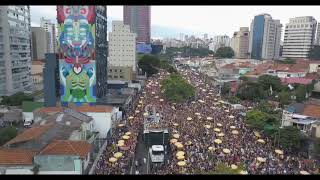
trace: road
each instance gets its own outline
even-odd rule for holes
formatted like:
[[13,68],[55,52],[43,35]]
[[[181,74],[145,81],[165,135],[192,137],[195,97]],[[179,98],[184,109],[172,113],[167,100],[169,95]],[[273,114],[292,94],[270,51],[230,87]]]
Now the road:
[[[135,158],[134,161],[138,161],[139,163],[138,167],[135,166],[135,163],[133,163],[130,174],[135,174],[136,170],[140,171],[139,172],[139,174],[148,174],[149,172],[149,165],[148,150],[146,146],[144,145],[143,138],[143,133],[141,130],[138,136],[138,140],[135,154]],[[145,164],[144,161],[144,157],[147,161]]]

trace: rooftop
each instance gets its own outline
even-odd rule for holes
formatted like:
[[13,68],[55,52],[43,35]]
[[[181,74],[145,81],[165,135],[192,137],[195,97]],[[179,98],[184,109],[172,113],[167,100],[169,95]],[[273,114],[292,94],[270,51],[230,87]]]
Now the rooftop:
[[91,151],[92,145],[85,141],[79,141],[61,140],[54,140],[54,141],[47,145],[39,154],[42,155],[77,155],[81,157],[81,158],[85,158],[90,151]]
[[0,148],[0,165],[32,165],[33,163],[33,156],[37,153],[34,151],[19,149],[14,149]]
[[[80,106],[68,107],[76,111],[81,112],[112,112],[113,108],[112,106],[100,105],[96,105],[92,106],[88,105],[84,105]],[[39,112],[50,113],[62,112],[63,111],[63,107],[59,106],[60,107],[49,107],[41,108],[39,111]]]
[[308,104],[306,105],[305,106],[305,107],[303,111],[303,115],[311,116],[312,117],[316,118],[320,118],[320,106],[318,105]]

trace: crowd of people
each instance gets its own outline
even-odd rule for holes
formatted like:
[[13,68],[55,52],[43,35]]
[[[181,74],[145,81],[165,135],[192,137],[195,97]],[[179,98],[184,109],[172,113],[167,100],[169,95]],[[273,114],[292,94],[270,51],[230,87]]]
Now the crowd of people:
[[[161,70],[159,73],[149,78],[143,91],[135,107],[129,114],[128,122],[125,127],[116,129],[114,133],[112,145],[115,145],[120,138],[128,131],[132,132],[131,150],[123,152],[124,156],[115,163],[108,162],[108,160],[116,150],[111,147],[107,147],[97,166],[97,174],[124,174],[130,165],[130,160],[133,156],[137,134],[143,126],[144,117],[143,116],[145,106],[148,105],[155,107],[160,118],[161,125],[169,129],[172,151],[167,165],[152,171],[156,174],[194,174],[211,173],[215,172],[217,165],[222,164],[235,169],[239,169],[239,173],[248,174],[283,174],[318,173],[319,167],[315,161],[305,160],[308,158],[297,154],[290,153],[281,147],[274,146],[272,141],[261,133],[255,132],[244,123],[244,117],[240,114],[257,105],[248,101],[241,102],[245,109],[238,110],[233,109],[221,99],[218,88],[206,82],[202,75],[190,70],[187,69],[178,71],[187,81],[196,87],[196,98],[182,103],[171,103],[166,100],[161,91],[160,81],[170,74]],[[184,155],[183,159],[178,160],[176,154],[179,151],[183,151]],[[176,142],[182,144],[179,148]],[[173,133],[179,136],[172,137]]]

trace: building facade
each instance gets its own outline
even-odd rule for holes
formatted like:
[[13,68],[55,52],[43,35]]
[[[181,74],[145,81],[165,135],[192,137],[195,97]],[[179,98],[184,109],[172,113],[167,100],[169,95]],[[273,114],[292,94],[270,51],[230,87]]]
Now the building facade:
[[235,58],[248,58],[249,44],[249,28],[247,27],[240,27],[240,31],[235,32],[232,39],[231,40],[231,46],[234,51],[235,55]]
[[45,53],[48,53],[48,49],[49,49],[48,45],[48,41],[50,34],[47,32],[46,32],[44,28],[38,27],[32,27],[32,56],[33,60],[44,60],[45,58]]
[[30,10],[30,6],[0,6],[0,96],[6,95],[9,96],[18,92],[27,90],[31,90],[32,86],[31,69],[31,51],[32,47],[31,42]]
[[290,18],[289,23],[286,24],[285,28],[284,41],[283,50],[282,54],[283,58],[308,58],[309,53],[314,44],[316,44],[315,39],[316,34],[317,22],[314,17],[310,16],[306,16],[302,17]]
[[122,21],[113,21],[112,24],[112,32],[109,32],[109,53],[108,62],[110,66],[117,67],[131,67],[133,72],[136,72],[137,65],[136,62],[136,34],[131,32],[130,33],[130,28],[128,25],[124,25]]
[[262,14],[255,16],[251,24],[250,33],[249,48],[249,52],[250,54],[252,59],[279,59],[280,49],[281,31],[282,25],[281,25],[279,20],[275,20],[268,14]]
[[56,29],[55,24],[50,21],[52,20],[46,19],[43,16],[40,20],[40,27],[44,28],[47,33],[48,31],[49,35],[47,40],[48,46],[47,44],[48,49],[47,52],[50,53],[55,53],[56,51],[57,46],[56,33]]
[[215,52],[216,52],[216,50],[222,47],[230,47],[231,40],[229,36],[225,35],[221,36],[216,36],[213,38],[213,42],[209,44],[209,49]]
[[319,46],[320,44],[320,23],[318,23],[316,36],[316,40],[315,45]]
[[107,43],[106,38],[107,34],[106,11],[106,6],[57,6],[57,15],[59,35],[59,61],[60,83],[61,102],[65,106],[69,103],[73,103],[80,105],[83,103],[89,103],[91,104],[96,102],[97,97],[101,97],[106,94],[107,62]]

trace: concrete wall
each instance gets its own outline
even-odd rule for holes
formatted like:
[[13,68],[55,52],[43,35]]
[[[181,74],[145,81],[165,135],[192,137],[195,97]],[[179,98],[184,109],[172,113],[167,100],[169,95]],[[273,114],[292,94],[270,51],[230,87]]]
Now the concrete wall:
[[108,132],[112,126],[111,115],[113,114],[109,113],[105,113],[107,112],[101,113],[95,113],[97,112],[92,113],[88,112],[89,113],[84,113],[87,115],[92,117],[93,118],[93,122],[94,130],[98,131],[99,133],[100,138],[106,138]]

